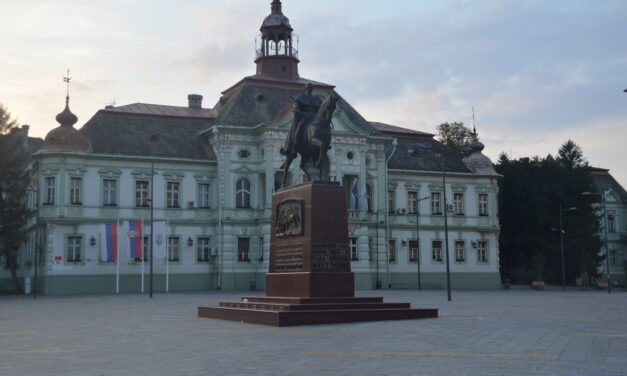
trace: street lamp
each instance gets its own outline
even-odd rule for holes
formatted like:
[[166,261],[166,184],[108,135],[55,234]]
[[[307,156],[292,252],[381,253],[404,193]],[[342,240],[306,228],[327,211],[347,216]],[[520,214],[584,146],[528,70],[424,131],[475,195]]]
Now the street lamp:
[[[451,301],[451,293],[450,270],[449,252],[448,235],[448,224],[447,211],[446,190],[445,166],[444,153],[444,145],[440,143],[440,153],[434,154],[440,157],[441,166],[442,184],[443,206],[444,221],[445,243],[446,267],[447,293],[448,301]],[[418,151],[416,150],[424,146],[416,142],[415,144],[410,145],[416,149],[410,150],[409,151],[410,156],[418,157]]]
[[420,252],[419,229],[419,202],[427,199],[430,197],[426,196],[416,200],[416,254],[417,270],[417,274],[418,290],[421,291],[421,269]]
[[563,224],[562,215],[565,212],[573,211],[578,209],[576,207],[572,207],[564,209],[563,210],[560,202],[559,207],[559,225],[560,225],[559,229],[551,228],[551,231],[558,232],[560,233],[560,237],[561,259],[562,285],[563,291],[565,291],[565,268],[564,247],[563,236],[565,232],[563,228]]
[[[608,241],[607,226],[608,225],[607,220],[605,192],[601,193],[587,192],[583,192],[582,195],[587,196],[600,196],[601,198],[602,207],[604,220],[604,239],[606,254],[606,268],[607,276],[608,294],[611,294],[610,273],[609,247]],[[624,90],[627,92],[627,89]]]

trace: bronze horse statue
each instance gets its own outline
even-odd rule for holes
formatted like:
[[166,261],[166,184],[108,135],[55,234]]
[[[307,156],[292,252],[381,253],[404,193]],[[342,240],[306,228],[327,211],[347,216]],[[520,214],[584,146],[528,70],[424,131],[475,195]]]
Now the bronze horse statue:
[[286,155],[286,160],[281,166],[284,172],[282,183],[282,187],[286,187],[289,168],[292,162],[296,157],[296,153],[301,156],[300,168],[305,174],[307,180],[312,180],[310,175],[305,166],[308,161],[313,160],[314,166],[320,169],[319,179],[322,179],[324,162],[327,156],[327,152],[331,147],[331,132],[332,126],[331,121],[339,97],[332,93],[320,106],[314,118],[304,126],[304,129],[294,131],[296,136],[293,141],[292,152],[286,152],[283,147],[280,153]]

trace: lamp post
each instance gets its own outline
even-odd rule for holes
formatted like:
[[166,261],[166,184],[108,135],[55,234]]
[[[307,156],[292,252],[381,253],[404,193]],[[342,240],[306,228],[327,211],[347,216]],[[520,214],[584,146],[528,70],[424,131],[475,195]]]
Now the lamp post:
[[[451,301],[451,293],[450,270],[449,252],[448,235],[448,224],[447,211],[446,190],[445,166],[444,153],[444,145],[440,143],[440,153],[435,155],[439,156],[441,164],[442,186],[444,220],[445,242],[446,268],[447,295],[448,301]],[[418,154],[418,150],[424,146],[416,142],[416,144],[412,144],[413,149],[408,151],[410,156],[418,157],[419,152]],[[418,220],[417,225],[418,227]],[[418,219],[418,213],[417,216]]]
[[153,269],[153,259],[154,255],[153,251],[154,241],[154,207],[153,203],[154,191],[154,162],[151,162],[151,183],[150,181],[151,189],[151,195],[148,201],[150,205],[150,215],[151,221],[150,230],[150,245],[149,268],[150,270],[149,297],[153,299],[153,282],[154,278]]
[[560,233],[560,238],[561,260],[562,287],[563,291],[565,291],[565,266],[564,245],[563,236],[565,232],[563,228],[563,224],[562,213],[577,210],[576,206],[564,209],[563,208],[560,202],[559,206],[559,229],[552,228],[551,231],[558,232]]
[[[608,241],[607,224],[608,226],[607,218],[606,205],[605,192],[601,193],[587,192],[583,192],[582,195],[587,196],[595,196],[599,195],[601,197],[602,211],[604,219],[604,239],[606,254],[606,270],[607,274],[608,294],[611,294],[610,275],[609,247]],[[627,92],[627,89],[624,90]]]
[[421,199],[416,198],[416,252],[417,272],[417,276],[418,290],[421,291],[421,267],[420,252],[419,229],[419,202],[427,199],[430,197],[426,196]]

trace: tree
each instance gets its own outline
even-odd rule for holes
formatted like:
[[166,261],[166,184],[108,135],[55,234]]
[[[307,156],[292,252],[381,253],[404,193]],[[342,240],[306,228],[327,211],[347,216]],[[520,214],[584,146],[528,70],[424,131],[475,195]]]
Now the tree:
[[502,153],[495,168],[503,177],[499,182],[499,208],[501,227],[499,242],[501,255],[500,259],[503,278],[510,278],[515,282],[527,283],[529,278],[539,278],[552,283],[561,283],[561,257],[559,233],[551,230],[559,228],[560,204],[562,208],[576,207],[578,210],[561,213],[565,232],[565,263],[566,279],[570,284],[577,277],[583,275],[593,278],[597,275],[597,268],[603,259],[599,254],[602,243],[598,235],[599,223],[592,206],[593,199],[580,193],[593,190],[591,175],[581,149],[577,144],[569,140],[561,146],[556,157],[549,154],[543,158],[536,157],[511,160]]
[[0,149],[2,153],[0,160],[0,254],[5,257],[6,265],[10,270],[14,291],[19,292],[19,285],[17,279],[17,257],[18,251],[26,236],[25,226],[29,215],[29,211],[25,199],[29,182],[28,176],[25,172],[28,156],[26,147],[27,143],[24,133],[19,131],[17,121],[11,119],[10,113],[0,103]]
[[473,141],[477,140],[476,134],[470,129],[466,128],[462,122],[454,122],[450,123],[446,122],[437,126],[437,132],[436,139],[446,145],[452,148],[457,149],[470,145]]

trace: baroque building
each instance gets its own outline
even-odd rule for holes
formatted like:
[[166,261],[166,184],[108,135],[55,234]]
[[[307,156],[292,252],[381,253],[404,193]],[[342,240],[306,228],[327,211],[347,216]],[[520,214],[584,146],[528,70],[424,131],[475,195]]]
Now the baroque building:
[[[29,238],[20,257],[20,274],[32,280],[34,289],[45,294],[136,292],[148,290],[148,264],[153,262],[155,291],[183,291],[198,290],[263,288],[268,266],[272,193],[281,187],[283,157],[280,153],[293,117],[292,102],[309,82],[314,85],[314,93],[323,99],[335,92],[333,85],[300,77],[298,70],[299,59],[288,18],[283,14],[281,1],[272,1],[270,14],[263,21],[255,60],[256,72],[226,89],[212,109],[203,107],[201,95],[189,94],[187,107],[138,103],[101,109],[79,129],[73,128],[78,119],[69,109],[69,99],[63,112],[56,117],[61,126],[49,132],[41,147],[34,154],[30,172],[35,183],[29,200],[36,214],[31,221]],[[330,180],[339,181],[345,188],[348,209],[351,262],[357,288],[446,288],[446,254],[449,249],[452,288],[499,288],[497,175],[478,141],[464,155],[437,142],[432,134],[366,120],[340,96],[333,118],[332,150],[328,151]],[[166,223],[167,232],[161,240],[167,248],[166,256],[149,258],[151,223]],[[137,221],[140,230],[119,230],[117,258],[111,258],[111,239],[104,225]],[[287,177],[290,184],[303,182],[303,174],[294,162]],[[133,252],[122,252],[130,238]],[[445,242],[445,214],[447,214],[448,247]],[[8,276],[3,270],[0,281],[8,284]]]

